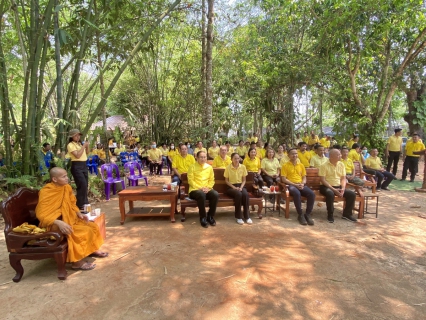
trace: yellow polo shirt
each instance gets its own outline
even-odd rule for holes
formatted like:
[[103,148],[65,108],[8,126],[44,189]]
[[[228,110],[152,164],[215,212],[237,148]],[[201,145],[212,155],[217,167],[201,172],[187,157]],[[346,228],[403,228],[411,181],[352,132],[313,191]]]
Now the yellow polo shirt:
[[299,149],[298,152],[298,157],[300,161],[305,167],[306,168],[310,166],[310,162],[311,156],[310,152],[306,151],[303,154]]
[[220,155],[216,157],[215,157],[212,164],[213,168],[226,168],[232,162],[230,157],[227,154],[223,160]]
[[152,149],[148,150],[148,157],[149,157],[151,161],[158,161],[162,159],[162,154],[161,150],[156,148],[157,149]]
[[321,145],[322,146],[326,148],[329,148],[330,146],[330,140],[325,139],[327,138],[321,138],[319,142]]
[[373,169],[378,170],[382,168],[382,164],[380,158],[378,157],[374,157],[370,156],[370,157],[366,159],[365,164],[365,166]]
[[310,162],[310,166],[315,168],[319,168],[320,166],[328,161],[328,158],[324,156],[323,157],[319,157],[317,154],[311,158]]
[[254,158],[254,160],[251,160],[250,157],[246,156],[243,162],[243,165],[246,167],[247,171],[252,172],[258,173],[258,171],[261,167],[261,163],[259,158],[257,157]]
[[281,170],[281,176],[284,177],[294,183],[301,183],[304,176],[306,176],[306,170],[303,164],[299,163],[296,163],[296,165],[289,161],[282,165]]
[[389,144],[388,150],[391,151],[396,152],[400,152],[401,150],[402,143],[403,141],[401,136],[397,136],[393,135],[389,137],[387,141],[387,144]]
[[167,146],[165,150],[163,147],[161,147],[159,148],[162,153],[162,155],[167,157],[168,156],[169,148],[168,150]]
[[231,154],[235,152],[233,147],[231,146],[230,146],[228,151],[227,154],[229,156],[233,155]]
[[406,143],[405,151],[406,155],[406,156],[415,157],[420,157],[420,155],[414,155],[413,152],[416,151],[420,151],[425,149],[425,145],[420,141],[419,141],[415,143],[411,140]]
[[84,150],[80,158],[76,158],[72,153],[74,151],[79,151],[79,150],[84,147],[80,144],[75,142],[70,142],[67,146],[68,153],[71,160],[72,161],[86,161],[87,159],[87,157],[86,150]]
[[242,183],[242,177],[246,177],[248,174],[245,166],[241,164],[239,164],[238,168],[234,168],[231,163],[230,165],[229,165],[225,168],[224,177],[229,179],[230,184],[238,184]]
[[125,152],[126,150],[126,149],[124,146],[120,148],[116,148],[114,149],[114,153],[117,157],[121,152]]
[[172,162],[175,160],[173,160],[174,158],[175,156],[179,154],[178,150],[176,149],[172,150],[170,149],[168,153],[168,156],[171,160],[172,158]]
[[196,156],[199,151],[203,151],[206,152],[207,155],[207,151],[206,148],[202,147],[204,148],[200,148],[202,149],[196,147],[194,150],[194,156]]
[[266,150],[262,148],[256,147],[257,156],[258,155],[260,155],[260,159],[261,159],[265,158]]
[[192,155],[188,154],[187,153],[186,157],[182,157],[180,154],[176,154],[173,158],[172,164],[172,168],[174,168],[180,173],[178,174],[187,173],[189,168],[189,167],[195,163],[195,159]]
[[211,166],[206,163],[202,166],[196,161],[194,164],[189,167],[187,175],[188,179],[189,187],[188,195],[191,191],[206,187],[212,189],[215,183],[214,178],[214,174],[212,166]]
[[245,146],[239,147],[241,146],[237,146],[235,152],[237,152],[241,158],[242,157],[246,154],[247,150],[248,151]]
[[313,149],[308,152],[311,154],[311,158],[315,156],[316,154],[317,156],[317,154],[314,149]]
[[348,154],[348,158],[352,160],[352,161],[356,161],[361,162],[360,156],[361,156],[355,149],[351,149]]
[[312,139],[312,136],[309,136],[308,145],[313,145],[319,142],[319,139],[317,135],[315,135]]
[[321,177],[325,177],[325,180],[332,186],[339,186],[341,185],[340,181],[341,177],[346,177],[346,173],[345,166],[340,160],[335,166],[329,161],[328,161],[319,168],[319,173],[317,174]]
[[268,175],[276,175],[278,174],[277,171],[280,167],[280,165],[277,159],[275,158],[274,158],[271,160],[270,160],[266,158],[262,160],[261,165],[261,169],[264,169]]
[[310,137],[308,136],[304,136],[302,139],[302,141],[308,144],[309,140]]
[[347,144],[347,146],[350,150],[352,147],[352,145],[356,142],[352,139],[350,139]]
[[216,148],[210,147],[208,150],[208,156],[213,159],[219,155],[220,147],[218,146],[214,147]]
[[344,159],[339,160],[345,165],[346,174],[348,175],[352,175],[355,170],[353,162],[351,159],[347,158],[346,160]]

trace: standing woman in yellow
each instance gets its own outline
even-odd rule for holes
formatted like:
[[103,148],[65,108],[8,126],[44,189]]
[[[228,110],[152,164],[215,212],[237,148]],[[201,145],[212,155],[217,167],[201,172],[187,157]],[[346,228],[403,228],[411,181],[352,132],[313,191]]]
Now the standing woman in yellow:
[[80,141],[82,135],[78,129],[73,129],[69,131],[69,142],[67,146],[68,154],[70,155],[71,163],[71,172],[75,182],[77,189],[77,193],[76,197],[77,201],[76,204],[80,210],[83,210],[85,204],[88,204],[88,170],[86,165],[87,155],[89,152],[89,143],[87,140],[83,145]]
[[[252,224],[252,221],[249,216],[249,196],[247,191],[245,187],[247,172],[246,167],[240,163],[240,157],[237,153],[233,153],[231,156],[232,163],[226,167],[224,173],[225,181],[228,187],[225,193],[234,199],[235,209],[235,214],[236,222],[241,225],[244,224],[243,217],[247,224]],[[243,206],[243,213],[241,210],[241,206]]]

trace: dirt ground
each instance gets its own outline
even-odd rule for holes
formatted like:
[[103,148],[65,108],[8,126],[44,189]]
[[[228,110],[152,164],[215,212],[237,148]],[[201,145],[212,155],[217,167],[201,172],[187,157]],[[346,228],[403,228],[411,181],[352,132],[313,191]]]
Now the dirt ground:
[[[356,224],[340,219],[341,206],[336,205],[335,224],[327,223],[325,204],[314,208],[315,227],[302,226],[297,222],[294,207],[288,220],[274,212],[261,220],[252,211],[253,225],[237,225],[233,216],[233,208],[220,208],[216,216],[217,226],[205,229],[200,226],[197,211],[193,209],[188,211],[186,222],[181,223],[179,215],[174,225],[166,218],[127,218],[125,224],[121,226],[117,196],[98,205],[107,215],[107,239],[102,249],[110,252],[109,258],[96,259],[97,268],[92,271],[73,271],[68,266],[68,279],[62,282],[56,278],[56,265],[53,260],[23,261],[25,272],[20,283],[10,282],[15,273],[9,264],[3,233],[0,238],[0,319],[193,319],[426,319],[426,218],[426,194],[394,190],[380,193],[379,217],[370,214]],[[151,178],[151,184],[161,183],[171,177]]]

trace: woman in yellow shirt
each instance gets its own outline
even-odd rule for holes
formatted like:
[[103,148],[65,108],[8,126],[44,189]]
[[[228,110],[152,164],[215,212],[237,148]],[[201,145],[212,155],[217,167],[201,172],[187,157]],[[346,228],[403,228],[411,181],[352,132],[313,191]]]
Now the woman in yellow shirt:
[[269,188],[273,183],[279,182],[280,166],[279,161],[274,157],[276,152],[272,149],[268,149],[266,153],[266,158],[263,159],[261,163],[262,178],[266,183]]
[[[249,216],[249,196],[247,191],[245,187],[247,172],[246,167],[242,164],[240,164],[240,157],[238,153],[233,153],[231,156],[232,163],[226,167],[224,172],[225,182],[227,184],[228,188],[225,193],[234,199],[235,209],[235,214],[236,222],[241,225],[244,224],[243,217],[247,224],[252,224],[252,221]],[[241,206],[243,206],[243,211],[242,213]]]
[[178,150],[175,147],[174,143],[171,143],[169,148],[168,155],[167,155],[169,163],[170,163],[170,167],[172,167],[173,157],[178,154],[179,154]]
[[240,156],[240,163],[241,161],[241,164],[245,157],[245,155],[247,151],[243,140],[241,140],[240,139],[239,144],[236,148],[235,152]]
[[77,203],[76,203],[80,210],[83,210],[85,204],[89,203],[87,195],[88,191],[88,169],[86,165],[87,155],[89,152],[89,143],[87,140],[83,145],[80,141],[82,135],[78,129],[73,129],[69,131],[69,142],[67,146],[68,153],[71,159],[71,173],[74,179],[77,189]]
[[281,160],[285,157],[289,158],[287,156],[285,145],[279,145],[277,151],[276,155],[275,153],[275,157],[281,164]]
[[259,188],[262,188],[264,183],[261,174],[261,164],[260,159],[255,155],[257,155],[257,151],[255,147],[251,147],[248,152],[248,156],[244,158],[243,164],[246,168],[248,172],[253,172],[254,174],[254,184],[259,186]]

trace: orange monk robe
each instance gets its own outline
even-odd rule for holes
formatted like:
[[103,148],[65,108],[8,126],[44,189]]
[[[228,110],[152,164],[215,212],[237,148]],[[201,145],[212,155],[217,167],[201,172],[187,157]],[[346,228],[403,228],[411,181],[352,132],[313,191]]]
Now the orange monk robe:
[[70,225],[73,230],[72,234],[67,236],[68,248],[67,262],[77,262],[98,250],[103,243],[103,239],[99,231],[99,227],[93,222],[87,222],[78,218],[77,213],[79,210],[76,204],[76,198],[73,193],[70,185],[58,186],[53,183],[49,183],[39,191],[39,201],[36,210],[36,214],[37,218],[40,222],[40,227],[44,227],[50,230],[55,220],[61,220]]

